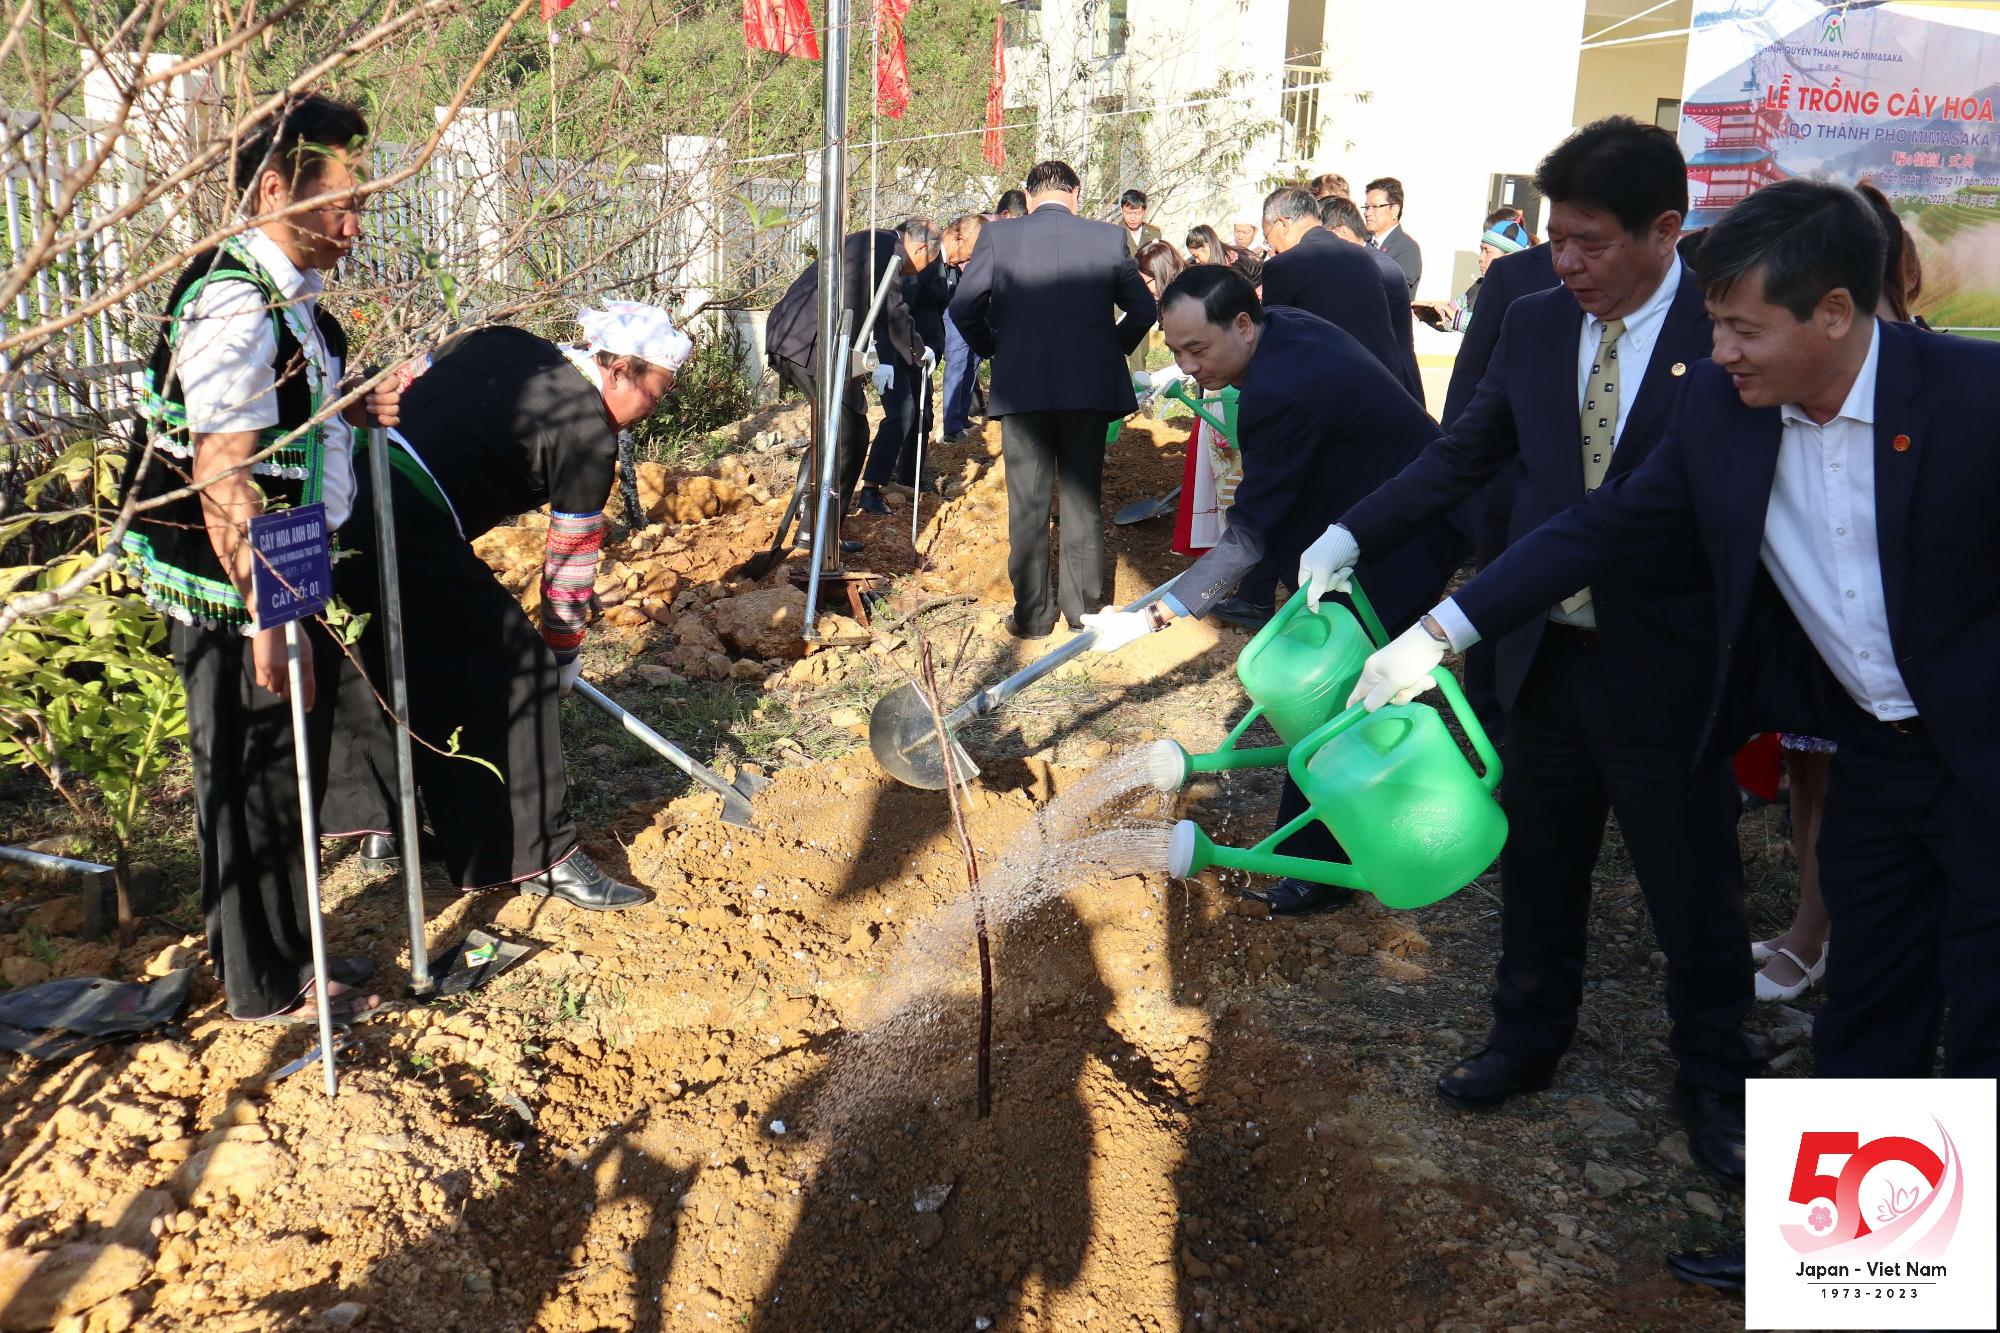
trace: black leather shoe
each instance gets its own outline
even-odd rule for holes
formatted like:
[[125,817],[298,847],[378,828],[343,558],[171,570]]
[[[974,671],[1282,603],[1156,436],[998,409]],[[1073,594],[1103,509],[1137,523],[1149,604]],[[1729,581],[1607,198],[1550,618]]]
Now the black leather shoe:
[[1252,630],[1261,629],[1274,616],[1275,608],[1271,606],[1261,606],[1240,596],[1232,596],[1216,603],[1212,608],[1212,613],[1215,617],[1233,625]]
[[856,502],[857,509],[864,513],[880,516],[887,516],[891,511],[877,488],[870,487],[859,489]]
[[603,871],[580,849],[543,874],[521,882],[519,890],[530,896],[555,896],[585,909],[605,911],[619,910],[636,906],[649,900],[650,896],[645,890],[618,882]]
[[1353,900],[1356,890],[1341,886],[1323,885],[1296,878],[1284,878],[1266,890],[1246,892],[1244,897],[1265,903],[1272,915],[1294,915],[1333,910],[1343,907]]
[[330,958],[327,971],[334,981],[350,987],[362,986],[374,975],[374,965],[370,959],[360,956]]
[[1673,1095],[1673,1109],[1687,1130],[1689,1152],[1695,1162],[1710,1173],[1741,1186],[1745,1178],[1745,1127],[1742,1101],[1719,1092],[1677,1083]]
[[1546,1090],[1553,1083],[1554,1065],[1531,1062],[1488,1046],[1441,1077],[1435,1087],[1440,1098],[1462,1109],[1493,1110],[1511,1097]]
[[1037,640],[1049,638],[1054,632],[1054,625],[1038,630],[1023,630],[1017,623],[1011,615],[1005,619],[1004,626],[1007,633],[1016,639],[1029,640]]
[[363,836],[359,850],[360,865],[363,873],[371,875],[397,872],[400,868],[399,850],[396,838],[388,834],[370,833]]
[[1734,1245],[1712,1252],[1690,1251],[1668,1254],[1665,1265],[1673,1275],[1686,1281],[1722,1290],[1741,1291],[1745,1282],[1745,1249],[1742,1241]]

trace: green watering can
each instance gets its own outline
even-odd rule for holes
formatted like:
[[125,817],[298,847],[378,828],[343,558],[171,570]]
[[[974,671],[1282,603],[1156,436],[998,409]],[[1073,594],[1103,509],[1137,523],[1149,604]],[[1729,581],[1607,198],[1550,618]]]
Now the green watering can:
[[[1506,839],[1507,818],[1492,794],[1502,775],[1497,755],[1452,674],[1441,667],[1432,673],[1484,770],[1476,775],[1435,709],[1420,703],[1388,706],[1371,715],[1360,704],[1343,708],[1369,651],[1368,638],[1345,608],[1323,604],[1318,615],[1306,612],[1303,591],[1238,655],[1238,674],[1254,705],[1217,752],[1192,756],[1173,741],[1156,742],[1149,754],[1152,781],[1163,790],[1177,790],[1195,773],[1284,764],[1308,800],[1308,810],[1251,848],[1218,847],[1190,820],[1175,826],[1169,853],[1169,873],[1183,877],[1214,865],[1365,890],[1391,908],[1426,906],[1462,888],[1490,866]],[[1283,855],[1274,850],[1314,818],[1326,825],[1353,859],[1349,864]],[[1257,716],[1266,716],[1285,745],[1237,750],[1236,741]],[[1364,594],[1355,586],[1350,595],[1378,644],[1387,638]]]

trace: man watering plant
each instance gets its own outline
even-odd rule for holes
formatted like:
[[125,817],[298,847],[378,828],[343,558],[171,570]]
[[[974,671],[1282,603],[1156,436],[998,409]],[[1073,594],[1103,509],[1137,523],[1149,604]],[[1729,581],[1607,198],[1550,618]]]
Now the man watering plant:
[[[1292,563],[1329,518],[1388,478],[1438,436],[1438,428],[1387,367],[1349,334],[1316,316],[1288,307],[1265,308],[1248,282],[1231,269],[1213,265],[1188,267],[1160,297],[1161,329],[1181,368],[1207,391],[1238,388],[1238,442],[1244,466],[1224,538],[1183,573],[1163,601],[1143,611],[1105,611],[1083,617],[1097,633],[1093,651],[1111,652],[1181,616],[1204,617],[1258,566]],[[1450,568],[1448,542],[1436,560],[1419,543],[1363,571],[1363,581],[1388,626],[1406,625],[1441,592]],[[1259,895],[1276,915],[1339,907],[1352,897],[1352,890],[1285,879]],[[1338,847],[1324,826],[1315,821],[1278,848],[1284,854],[1319,860],[1340,860]],[[1280,827],[1306,810],[1305,797],[1288,778],[1277,817]]]
[[[143,512],[123,538],[128,567],[151,603],[169,616],[169,649],[186,688],[207,943],[233,1018],[309,1019],[316,1007],[283,630],[257,628],[246,605],[252,595],[252,556],[245,525],[269,509],[324,503],[328,527],[339,529],[353,510],[352,427],[365,420],[359,408],[328,414],[342,377],[347,340],[339,322],[318,306],[323,272],[338,263],[360,234],[356,184],[367,127],[358,110],[312,94],[286,107],[243,144],[234,161],[234,185],[247,215],[272,219],[194,257],[171,290],[161,334],[147,366],[142,429],[152,452],[136,451],[128,485],[140,499],[162,499],[197,482],[204,488]],[[367,687],[322,626],[313,623],[302,667],[310,761],[323,788],[335,719],[370,705]],[[326,985],[337,1019],[351,1018],[380,1002],[346,988],[367,975],[364,959],[334,959]],[[386,387],[370,395],[366,407],[379,423],[396,422],[397,395]]]
[[[580,848],[569,812],[558,707],[581,670],[580,653],[604,530],[603,510],[615,478],[618,431],[647,417],[671,388],[693,345],[658,307],[622,301],[580,313],[585,345],[565,348],[514,327],[489,326],[460,335],[441,348],[406,393],[385,460],[364,453],[357,470],[362,487],[385,461],[392,473],[415,773],[422,802],[448,873],[465,889],[507,885],[595,910],[619,910],[647,900],[643,891],[610,878]],[[539,630],[474,551],[471,542],[497,524],[549,505]],[[387,720],[375,707],[376,726],[361,734],[347,767],[371,793],[382,829],[395,802],[395,771]],[[364,509],[343,539],[361,557],[342,562],[335,579],[340,594],[356,611],[374,612],[379,604],[374,514]],[[371,678],[384,680],[380,623],[372,618],[360,645]],[[379,834],[364,842],[363,857],[379,866],[399,854],[392,840]]]

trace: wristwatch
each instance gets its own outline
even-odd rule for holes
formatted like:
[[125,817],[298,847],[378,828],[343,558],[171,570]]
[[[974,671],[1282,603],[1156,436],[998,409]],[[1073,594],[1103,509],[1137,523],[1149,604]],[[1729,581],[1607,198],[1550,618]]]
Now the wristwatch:
[[1421,618],[1420,623],[1427,634],[1437,642],[1447,647],[1451,646],[1449,636],[1432,615],[1426,614]]
[[1163,629],[1171,623],[1172,617],[1167,611],[1163,604],[1156,602],[1148,605],[1145,611],[1150,631],[1157,631]]

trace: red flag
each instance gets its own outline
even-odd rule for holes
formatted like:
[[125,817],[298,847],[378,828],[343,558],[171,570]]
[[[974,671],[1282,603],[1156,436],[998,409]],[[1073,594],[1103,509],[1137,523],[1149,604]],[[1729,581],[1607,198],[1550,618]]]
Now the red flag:
[[876,0],[877,42],[877,109],[882,115],[895,119],[902,118],[911,96],[902,26],[910,0]]
[[540,9],[542,19],[545,23],[551,21],[555,15],[571,6],[576,0],[541,0]]
[[983,139],[985,161],[998,172],[1004,167],[1005,157],[1003,138],[1005,66],[1002,17],[997,13],[993,45],[991,77],[987,97],[985,131]]
[[764,49],[784,55],[818,59],[820,54],[811,16],[804,0],[743,0],[743,26],[746,46],[752,49]]

